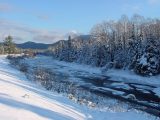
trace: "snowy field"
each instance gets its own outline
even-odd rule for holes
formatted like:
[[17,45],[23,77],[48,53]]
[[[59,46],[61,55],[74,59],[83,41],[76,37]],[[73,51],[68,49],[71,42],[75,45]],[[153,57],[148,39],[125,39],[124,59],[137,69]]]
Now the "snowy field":
[[[138,110],[126,111],[122,111],[100,110],[77,104],[70,100],[68,98],[56,93],[47,91],[40,86],[28,81],[24,75],[24,74],[15,69],[11,67],[10,67],[9,63],[5,58],[5,56],[0,56],[0,111],[0,120],[152,120],[159,119],[145,113],[137,111]],[[88,66],[87,72],[91,73],[92,74],[100,72],[99,69],[93,69],[89,67]],[[74,67],[80,70],[84,71],[87,70],[83,67],[79,67],[75,65]],[[159,92],[156,93],[160,93],[158,88],[154,90]]]

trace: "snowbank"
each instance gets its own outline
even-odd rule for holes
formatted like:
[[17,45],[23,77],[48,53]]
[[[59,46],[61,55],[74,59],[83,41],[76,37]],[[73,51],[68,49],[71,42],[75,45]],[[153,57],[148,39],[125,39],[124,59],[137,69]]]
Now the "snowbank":
[[110,69],[112,70],[108,70],[105,74],[110,77],[111,77],[112,80],[116,80],[121,81],[131,82],[145,84],[160,86],[160,75],[156,76],[144,77],[136,74],[132,71],[126,70],[118,70]]

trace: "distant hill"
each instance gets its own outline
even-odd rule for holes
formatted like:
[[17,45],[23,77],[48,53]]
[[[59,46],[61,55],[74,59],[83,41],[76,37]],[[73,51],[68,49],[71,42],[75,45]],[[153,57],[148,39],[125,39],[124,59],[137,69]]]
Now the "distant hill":
[[51,44],[37,43],[29,41],[30,42],[26,42],[21,44],[17,44],[15,45],[19,48],[26,49],[49,49],[47,48],[53,44]]
[[[21,44],[17,44],[15,45],[19,48],[26,49],[47,49],[51,46],[52,47],[56,46],[60,44],[66,44],[66,40],[59,40],[58,42],[51,44],[37,43],[29,41]],[[74,38],[73,39],[73,40],[78,41],[85,40],[89,40],[91,36],[89,35],[82,35],[78,36]]]

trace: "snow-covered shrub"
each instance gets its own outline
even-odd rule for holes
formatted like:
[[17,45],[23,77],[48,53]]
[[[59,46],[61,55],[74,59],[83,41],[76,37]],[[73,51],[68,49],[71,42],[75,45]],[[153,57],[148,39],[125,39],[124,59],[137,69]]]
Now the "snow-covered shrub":
[[24,56],[15,56],[11,55],[13,56],[9,55],[8,57],[7,55],[7,59],[9,59],[12,66],[13,65],[22,72],[27,73],[29,65],[23,61],[26,56],[22,55]]
[[19,64],[21,57],[17,57],[9,55],[8,54],[7,58],[10,62],[11,64],[16,66],[17,65]]
[[122,69],[124,66],[124,62],[116,61],[114,62],[110,62],[107,64],[102,68],[102,72],[106,72],[108,70],[113,68],[116,69]]
[[9,55],[8,54],[7,59],[11,60],[13,57],[14,56]]
[[153,57],[152,57],[148,54],[144,54],[140,59],[139,58],[135,67],[135,72],[143,75],[155,75],[159,73],[159,66],[160,68],[158,60],[155,56]]
[[118,49],[115,55],[114,62],[114,68],[117,69],[121,69],[127,67],[127,61],[128,63],[127,59],[127,55],[126,51],[121,48],[122,49]]
[[40,84],[46,88],[48,90],[52,89],[53,83],[55,80],[55,76],[53,72],[49,69],[44,68],[40,67],[38,67],[34,69],[34,74],[33,72],[34,80],[40,82]]
[[110,69],[114,68],[114,64],[115,63],[111,62],[107,64],[102,68],[102,72],[105,72]]
[[137,59],[134,70],[135,70],[136,73],[143,75],[149,75],[149,76],[158,74],[159,72],[160,74],[160,51],[158,50],[158,46],[156,42],[153,38],[151,40],[151,38],[149,39],[144,52],[140,58],[138,59]]
[[9,55],[8,54],[7,59],[11,61],[9,62],[14,65],[16,65],[20,63],[21,62],[25,62],[23,60],[26,58],[32,58],[32,56],[30,56],[27,54],[21,54],[19,55]]
[[28,71],[28,67],[29,67],[27,63],[22,63],[20,64],[19,65],[19,70],[22,72],[27,73]]
[[124,67],[124,63],[119,61],[116,61],[114,67],[116,69],[122,69]]

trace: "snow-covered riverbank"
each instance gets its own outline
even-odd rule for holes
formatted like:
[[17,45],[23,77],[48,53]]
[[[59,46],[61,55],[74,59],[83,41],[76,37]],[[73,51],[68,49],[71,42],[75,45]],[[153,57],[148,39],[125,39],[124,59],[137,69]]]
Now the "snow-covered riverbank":
[[0,119],[5,120],[36,120],[49,120],[47,119],[54,120],[73,120],[71,119],[80,120],[85,120],[89,119],[98,120],[133,120],[151,120],[156,118],[144,113],[136,111],[137,110],[127,111],[114,111],[114,112],[109,110],[101,111],[97,109],[96,110],[92,109],[89,109],[88,107],[77,104],[65,97],[56,93],[50,92],[45,90],[40,86],[36,85],[33,83],[28,81],[22,73],[15,69],[11,67],[10,67],[8,62],[5,58],[5,56],[0,56],[0,109],[1,107],[0,114]]

